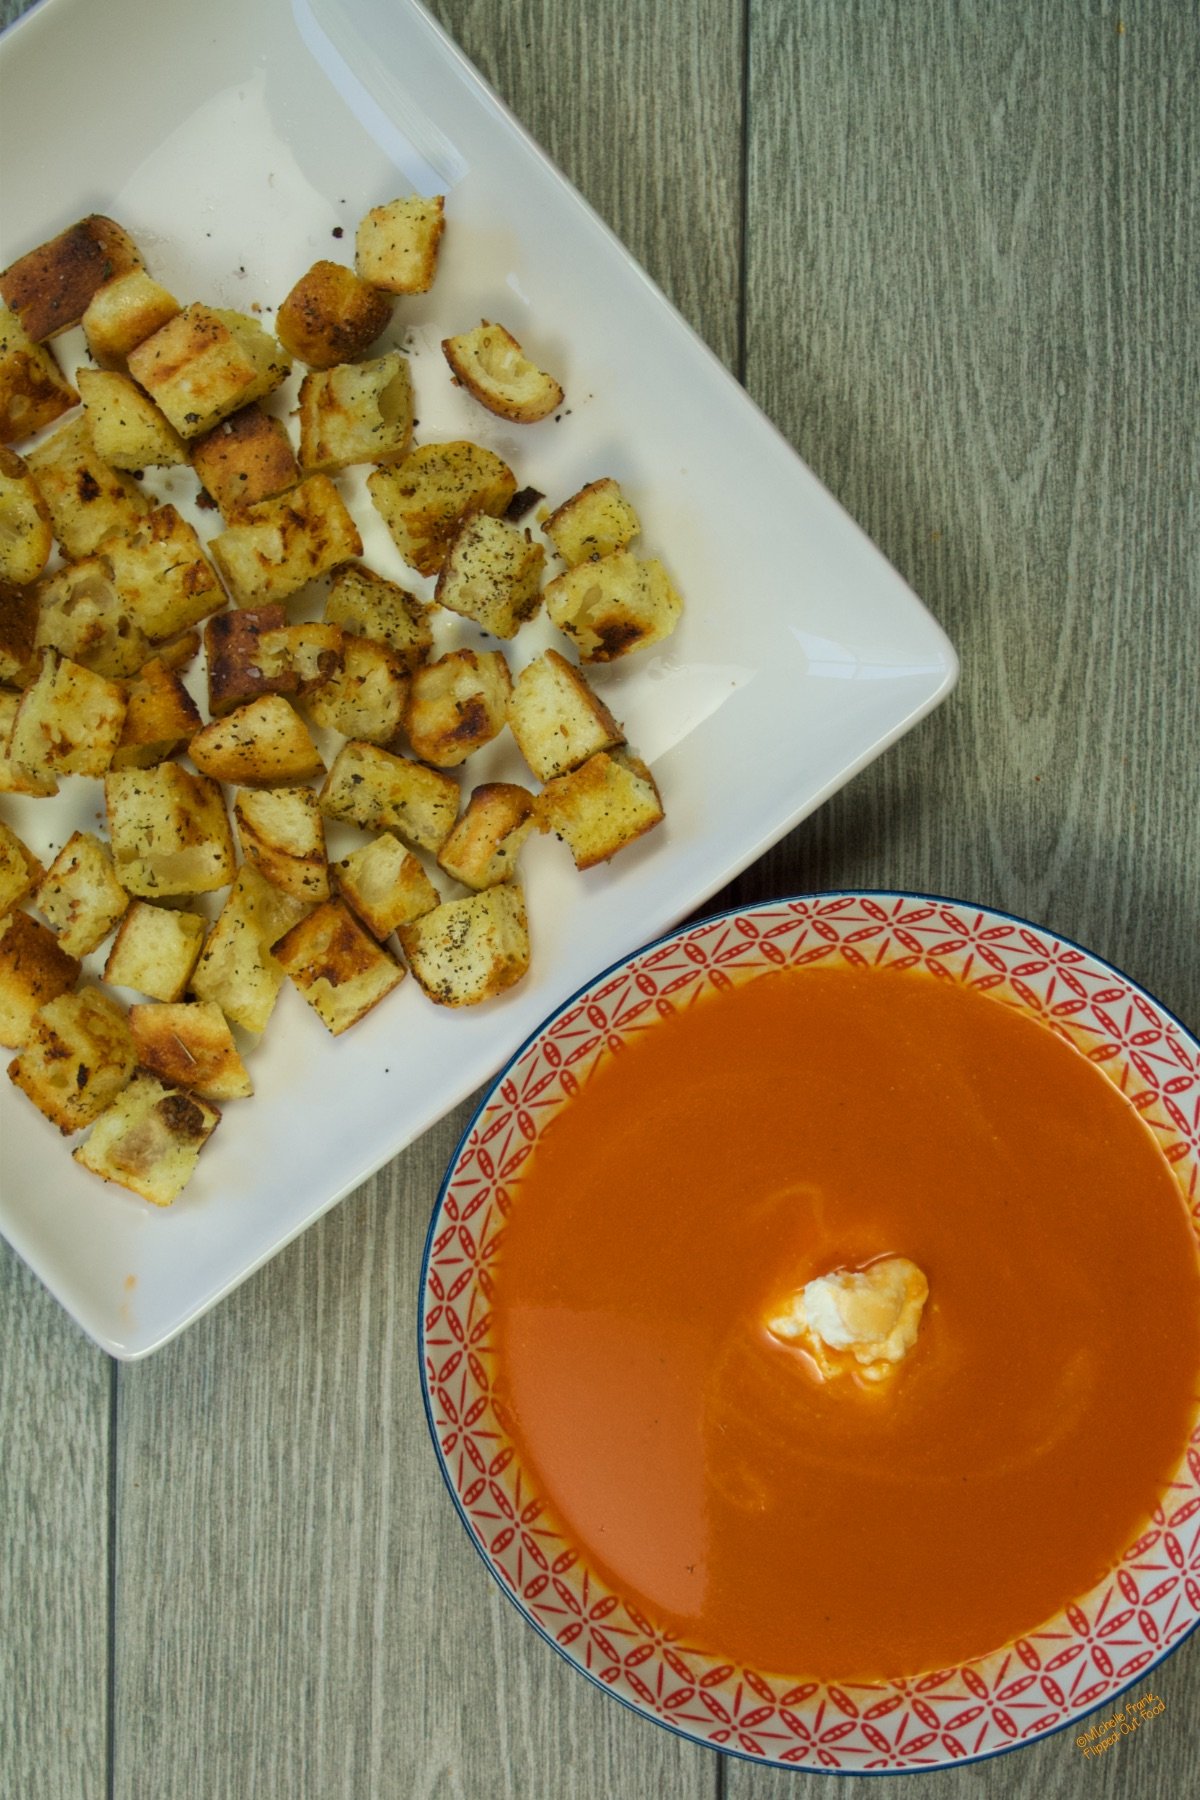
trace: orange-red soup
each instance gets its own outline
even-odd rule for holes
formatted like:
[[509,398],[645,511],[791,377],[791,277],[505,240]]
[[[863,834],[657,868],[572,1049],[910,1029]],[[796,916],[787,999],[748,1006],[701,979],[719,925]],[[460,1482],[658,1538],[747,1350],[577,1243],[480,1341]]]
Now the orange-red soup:
[[[545,1130],[518,1181],[495,1272],[497,1379],[523,1460],[567,1535],[608,1583],[694,1647],[777,1672],[839,1679],[910,1674],[984,1654],[1044,1622],[1103,1577],[1135,1537],[1179,1463],[1195,1414],[1200,1351],[1200,1268],[1181,1192],[1148,1129],[1107,1077],[1041,1024],[1002,1002],[918,972],[812,968],[777,972],[701,998],[602,1060],[590,1081]],[[890,1381],[823,1380],[804,1351],[777,1341],[763,1325],[778,1302],[811,1278],[891,1253],[912,1258],[931,1288],[916,1345]]]

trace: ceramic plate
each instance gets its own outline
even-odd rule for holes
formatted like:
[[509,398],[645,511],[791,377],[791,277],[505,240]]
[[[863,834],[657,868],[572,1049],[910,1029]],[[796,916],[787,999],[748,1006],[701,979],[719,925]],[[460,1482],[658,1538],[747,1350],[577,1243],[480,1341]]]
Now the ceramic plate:
[[[662,785],[668,823],[605,867],[579,876],[559,844],[530,845],[523,869],[533,940],[532,974],[501,1000],[463,1014],[438,1012],[411,982],[337,1042],[289,988],[251,1062],[255,1099],[230,1105],[185,1195],[165,1214],[83,1173],[53,1128],[4,1082],[0,1100],[3,1158],[0,1230],[95,1339],[119,1357],[137,1357],[171,1337],[491,1074],[546,1014],[595,969],[694,909],[940,701],[955,682],[955,657],[939,627],[423,12],[405,0],[164,0],[148,9],[137,0],[47,0],[0,44],[5,205],[0,266],[94,209],[117,216],[140,244],[152,273],[182,299],[269,313],[314,259],[350,259],[356,223],[369,207],[409,191],[445,192],[449,225],[432,294],[398,305],[392,335],[412,356],[419,440],[472,435],[512,462],[519,481],[558,501],[603,473],[619,478],[640,510],[645,552],[662,558],[687,601],[684,623],[667,644],[601,673],[597,686]],[[561,413],[532,428],[504,425],[450,384],[439,340],[485,317],[502,320],[567,388]],[[97,786],[76,781],[57,803],[3,803],[4,817],[43,855],[97,819]],[[358,470],[341,479],[374,567],[420,591],[372,513]],[[147,484],[212,536],[215,515],[190,512],[191,477],[151,475]],[[514,749],[500,744],[480,756],[470,780],[530,779]],[[536,623],[511,646],[515,668],[551,639]],[[321,597],[309,594],[294,616],[314,616]],[[286,412],[295,384],[271,403]]]
[[497,1232],[520,1194],[509,1185],[540,1132],[606,1052],[733,973],[812,963],[919,967],[983,990],[998,989],[1084,1051],[1130,1097],[1172,1165],[1200,1240],[1200,1043],[1142,989],[1079,946],[1010,916],[962,903],[912,895],[860,893],[797,898],[718,916],[654,943],[594,979],[549,1020],[496,1079],[451,1164],[430,1229],[423,1275],[420,1352],[428,1419],[445,1481],[471,1539],[505,1592],[529,1621],[574,1667],[641,1714],[707,1746],[783,1767],[856,1773],[930,1770],[1016,1748],[1104,1708],[1180,1643],[1200,1619],[1200,1427],[1146,1529],[1104,1581],[1040,1629],[980,1660],[905,1680],[835,1684],[767,1677],[664,1634],[604,1583],[553,1523],[492,1399],[491,1291]]

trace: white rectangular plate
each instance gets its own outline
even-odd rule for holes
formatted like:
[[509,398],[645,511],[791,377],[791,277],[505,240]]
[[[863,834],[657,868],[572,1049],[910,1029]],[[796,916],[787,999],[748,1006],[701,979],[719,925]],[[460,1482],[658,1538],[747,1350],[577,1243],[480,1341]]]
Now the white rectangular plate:
[[[438,279],[430,296],[398,303],[393,337],[412,352],[419,441],[474,435],[554,504],[601,474],[619,478],[642,515],[644,553],[662,557],[686,600],[685,620],[667,644],[602,671],[596,685],[660,780],[668,821],[608,866],[579,875],[552,839],[527,846],[523,871],[534,948],[531,974],[502,999],[463,1013],[435,1009],[410,981],[344,1038],[334,1041],[289,985],[250,1064],[256,1097],[229,1105],[186,1193],[165,1213],[84,1173],[55,1129],[6,1082],[0,1085],[0,1229],[86,1331],[116,1357],[135,1359],[167,1341],[488,1077],[556,1005],[605,965],[692,911],[943,699],[956,679],[955,653],[926,611],[431,21],[411,0],[104,0],[49,0],[0,44],[5,205],[0,266],[92,210],[116,216],[138,241],[154,274],[182,300],[270,310],[317,257],[350,261],[355,223],[369,207],[413,190],[446,193],[448,224]],[[501,320],[567,389],[560,417],[529,428],[504,425],[451,385],[439,341],[486,318]],[[74,781],[58,802],[3,802],[3,816],[43,855],[98,818],[98,786]],[[356,471],[344,484],[374,567],[422,592],[377,524]],[[465,778],[529,780],[512,745],[491,747]],[[552,639],[540,621],[511,645],[514,669]],[[194,485],[179,475],[150,485],[184,507]],[[207,537],[216,516],[192,513]]]

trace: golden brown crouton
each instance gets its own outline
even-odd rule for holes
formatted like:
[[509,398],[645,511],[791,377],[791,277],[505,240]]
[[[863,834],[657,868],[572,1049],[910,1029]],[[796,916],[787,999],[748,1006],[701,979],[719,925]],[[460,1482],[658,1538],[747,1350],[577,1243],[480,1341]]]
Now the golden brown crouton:
[[366,283],[392,294],[421,294],[431,289],[436,273],[438,250],[444,226],[444,196],[426,198],[413,195],[371,209],[356,230],[355,260],[357,273]]
[[573,640],[584,663],[606,663],[662,640],[674,630],[682,611],[682,601],[659,561],[639,559],[624,550],[571,568],[551,581],[545,591],[546,607],[554,623]]
[[56,856],[36,890],[35,903],[47,922],[55,929],[61,947],[73,956],[85,957],[106,938],[122,918],[130,903],[130,895],[118,882],[108,846],[92,833],[75,832]]
[[171,761],[147,769],[125,768],[110,770],[105,777],[105,796],[109,836],[118,878],[128,891],[136,896],[159,898],[214,891],[232,881],[236,866],[232,835],[220,784],[204,775],[194,775]]
[[251,1096],[253,1086],[221,1008],[213,1002],[141,1003],[131,1006],[128,1019],[139,1066],[167,1084],[193,1090],[209,1099],[217,1101]]
[[325,607],[325,618],[350,634],[382,643],[392,649],[403,668],[410,671],[426,659],[432,644],[431,608],[405,589],[359,563],[347,563],[334,570]]
[[281,695],[267,693],[202,728],[190,741],[189,754],[197,769],[215,779],[245,785],[282,786],[309,780],[324,772],[324,765],[304,721]]
[[121,1185],[157,1206],[170,1206],[193,1175],[199,1153],[221,1117],[218,1108],[200,1096],[164,1086],[151,1074],[138,1073],[112,1104],[98,1117],[88,1138],[72,1153],[76,1161],[102,1179]]
[[58,781],[55,775],[44,770],[29,771],[13,760],[11,749],[12,733],[21,700],[21,694],[15,690],[0,687],[0,793],[13,793],[41,797],[52,796],[58,792]]
[[517,677],[508,706],[508,721],[514,738],[534,774],[543,782],[577,767],[598,751],[613,748],[624,742],[624,731],[578,670],[554,649],[548,649],[528,664]]
[[204,630],[208,691],[208,709],[213,718],[223,716],[263,693],[295,693],[298,683],[296,672],[280,665],[269,675],[264,671],[260,645],[262,635],[287,626],[287,614],[282,604],[274,604],[230,610],[209,619]]
[[4,821],[0,820],[0,917],[10,911],[26,897],[42,878],[44,871],[41,863],[20,838]]
[[455,377],[488,411],[515,423],[534,423],[552,414],[565,398],[562,386],[554,377],[544,372],[525,356],[520,344],[504,326],[485,320],[474,330],[443,340],[442,349]]
[[326,816],[370,830],[392,829],[412,846],[437,853],[452,828],[458,811],[459,789],[453,777],[370,744],[352,740],[343,746],[334,760],[318,797]]
[[540,580],[545,556],[541,545],[533,543],[529,533],[503,519],[479,512],[469,515],[450,544],[435,589],[436,602],[474,621],[496,636],[509,640],[541,606]]
[[181,310],[178,301],[142,268],[114,276],[95,290],[83,314],[82,325],[90,353],[98,366],[104,369],[122,369],[131,351],[157,331]]
[[43,571],[53,548],[53,532],[50,512],[24,459],[0,443],[0,581],[20,586],[34,581]]
[[454,879],[477,891],[511,879],[515,873],[520,849],[536,821],[535,796],[517,784],[491,783],[476,788],[437,857],[439,866]]
[[28,454],[27,461],[51,515],[54,533],[66,557],[87,557],[110,535],[136,531],[144,514],[150,510],[152,502],[129,475],[110,468],[96,452],[84,416],[67,423]]
[[13,1049],[26,1044],[34,1017],[46,1003],[74,988],[82,970],[80,960],[64,951],[52,930],[22,910],[13,910],[0,917],[0,1044]]
[[201,725],[200,713],[177,671],[157,657],[145,663],[127,687],[127,710],[120,740],[112,759],[111,767],[148,767],[162,761],[191,738]]
[[627,549],[640,532],[640,522],[636,513],[613,478],[604,478],[588,484],[560,505],[545,522],[543,530],[564,562],[569,566]]
[[412,436],[412,390],[408,359],[398,350],[364,363],[342,364],[330,369],[310,372],[303,380],[299,394],[300,466],[307,472],[333,473],[357,463],[389,464],[404,457]]
[[16,314],[0,304],[0,444],[20,443],[32,437],[78,404],[78,395],[64,376],[49,348],[35,342],[25,330]]
[[266,1028],[285,974],[271,947],[307,912],[304,904],[273,886],[253,865],[244,864],[208,937],[190,984],[195,997],[216,1002],[231,1022],[258,1034]]
[[35,654],[40,601],[35,589],[0,580],[0,681],[25,685],[36,676],[38,664]]
[[367,638],[344,636],[341,667],[303,697],[309,714],[316,726],[338,732],[345,737],[390,747],[401,733],[410,680],[395,652],[388,645]]
[[404,724],[413,751],[423,760],[443,769],[461,764],[472,751],[493,740],[504,727],[512,680],[502,653],[461,648],[417,669],[411,679]]
[[9,1077],[65,1135],[84,1128],[110,1104],[132,1075],[136,1060],[125,1010],[114,998],[92,987],[62,994],[45,1004],[33,1018],[24,1046],[8,1067]]
[[142,258],[133,240],[121,226],[101,214],[86,217],[17,260],[0,275],[0,298],[19,316],[28,335],[39,342],[79,324],[91,299],[103,283],[142,266]]
[[302,475],[284,424],[255,404],[238,410],[191,444],[191,463],[196,475],[228,524],[238,523],[257,503],[284,493],[299,483]]
[[237,606],[256,606],[286,599],[308,582],[362,552],[362,539],[337,489],[326,475],[313,475],[285,495],[252,506],[242,521],[210,540],[209,550]]
[[42,581],[37,590],[36,642],[38,649],[51,649],[73,662],[113,681],[134,675],[152,655],[151,641],[130,617],[113,578],[111,561],[100,552],[64,565]]
[[180,517],[173,505],[156,506],[135,529],[102,545],[100,554],[108,560],[122,604],[131,622],[153,643],[170,639],[225,606],[225,597],[193,527]]
[[295,985],[333,1035],[341,1035],[403,981],[405,970],[368,934],[340,900],[325,901],[289,931],[275,946],[276,956]]
[[461,440],[416,446],[399,464],[375,471],[366,482],[373,503],[383,519],[404,561],[423,575],[436,574],[442,566],[450,542],[469,513],[479,511],[498,517],[506,511],[517,489],[511,468],[492,452],[472,442]]
[[440,903],[440,896],[417,857],[392,833],[384,832],[334,865],[332,872],[339,892],[376,938],[384,939],[401,924],[411,921]]
[[330,890],[324,824],[315,793],[309,787],[246,789],[235,796],[234,815],[243,855],[272,885],[300,900],[314,902],[328,899]]
[[522,891],[516,883],[505,883],[459,900],[448,901],[399,929],[398,936],[410,969],[425,993],[438,1004],[450,1006],[472,1005],[494,997],[518,981],[528,969],[530,956],[528,925]]
[[577,867],[583,870],[604,861],[657,824],[664,816],[658,789],[648,767],[626,750],[597,752],[578,768],[549,782],[537,800],[539,827],[553,832],[567,843]]
[[282,382],[290,371],[290,359],[277,341],[249,316],[195,302],[173,317],[127,355],[128,372],[147,391],[181,437],[188,440],[212,429],[219,421],[270,392]]
[[269,682],[280,676],[288,678],[292,685],[286,690],[302,699],[337,675],[344,665],[345,639],[341,627],[327,622],[306,621],[265,629],[258,638],[258,654],[263,675]]
[[292,356],[314,369],[326,369],[361,358],[390,322],[393,304],[388,294],[343,265],[320,259],[298,280],[276,312],[276,334]]
[[53,649],[42,650],[39,674],[22,695],[7,748],[14,764],[36,776],[104,775],[121,736],[126,707],[125,692],[117,683],[59,656]]
[[79,369],[76,379],[96,453],[111,467],[127,471],[137,471],[156,466],[169,467],[188,463],[187,449],[182,439],[158,409],[126,374],[115,371]]
[[182,998],[203,946],[209,923],[202,915],[134,900],[123,918],[103,970],[104,980],[114,986],[131,989],[161,1001],[175,1001]]

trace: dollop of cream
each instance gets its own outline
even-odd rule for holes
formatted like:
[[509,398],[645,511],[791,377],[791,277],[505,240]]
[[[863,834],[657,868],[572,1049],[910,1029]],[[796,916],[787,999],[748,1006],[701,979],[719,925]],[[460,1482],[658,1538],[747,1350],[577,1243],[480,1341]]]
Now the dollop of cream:
[[891,1375],[915,1345],[929,1286],[925,1274],[908,1258],[885,1257],[861,1270],[831,1272],[812,1281],[792,1295],[785,1310],[765,1321],[771,1334],[783,1342],[805,1348],[826,1377],[854,1371],[867,1380],[880,1381]]

